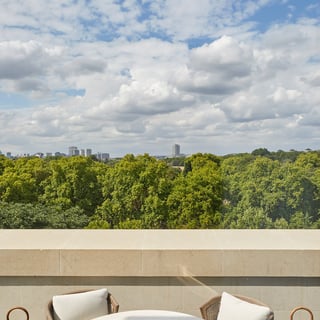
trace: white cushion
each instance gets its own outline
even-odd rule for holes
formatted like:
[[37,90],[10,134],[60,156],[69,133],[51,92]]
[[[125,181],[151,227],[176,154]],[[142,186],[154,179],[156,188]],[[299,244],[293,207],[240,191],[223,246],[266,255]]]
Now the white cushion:
[[108,293],[107,289],[100,289],[96,290],[80,293],[61,295],[54,296],[53,298],[54,320],[88,320],[100,316],[104,315],[108,313],[108,305],[106,300]]
[[222,294],[219,311],[217,319],[218,320],[266,320],[270,316],[271,312],[270,308],[264,306],[260,306],[255,304],[244,301],[229,294],[224,291]]

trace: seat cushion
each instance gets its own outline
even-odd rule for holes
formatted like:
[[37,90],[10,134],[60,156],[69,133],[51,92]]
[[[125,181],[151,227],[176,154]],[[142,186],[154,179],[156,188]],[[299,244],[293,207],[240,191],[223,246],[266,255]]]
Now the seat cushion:
[[264,320],[268,319],[272,312],[270,308],[263,306],[258,305],[244,301],[225,292],[223,292],[221,298],[220,306],[218,315],[217,320]]
[[108,314],[108,309],[107,300],[108,293],[107,289],[99,289],[97,290],[89,291],[85,292],[72,294],[58,295],[54,296],[52,302],[53,302],[54,316],[54,320],[89,320],[93,318]]

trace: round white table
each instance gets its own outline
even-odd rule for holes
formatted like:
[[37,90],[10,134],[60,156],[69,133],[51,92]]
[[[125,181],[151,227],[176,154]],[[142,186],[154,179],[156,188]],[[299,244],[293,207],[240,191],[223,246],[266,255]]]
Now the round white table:
[[159,310],[134,310],[130,311],[126,311],[105,315],[91,320],[153,320],[169,320],[167,319],[176,320],[201,320],[203,319],[187,314],[173,311]]

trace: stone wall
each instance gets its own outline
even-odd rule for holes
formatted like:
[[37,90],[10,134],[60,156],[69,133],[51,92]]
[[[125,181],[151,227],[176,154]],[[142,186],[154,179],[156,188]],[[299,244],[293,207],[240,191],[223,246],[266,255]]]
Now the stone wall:
[[179,311],[200,316],[199,307],[213,296],[224,291],[253,297],[267,303],[273,309],[278,320],[289,319],[290,312],[294,307],[302,305],[312,309],[316,320],[320,320],[320,230],[0,230],[0,318],[5,319],[5,313],[9,308],[19,305],[26,307],[30,312],[30,319],[45,319],[45,311],[48,302],[53,295],[77,290],[107,287],[117,299],[122,311],[136,309],[162,309]]

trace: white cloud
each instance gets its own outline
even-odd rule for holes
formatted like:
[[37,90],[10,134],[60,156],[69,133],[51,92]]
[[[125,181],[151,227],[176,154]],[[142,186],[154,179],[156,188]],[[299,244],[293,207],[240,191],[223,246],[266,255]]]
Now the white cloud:
[[203,47],[193,49],[191,52],[191,63],[194,68],[207,71],[215,72],[220,70],[227,73],[227,77],[230,73],[231,76],[239,77],[247,75],[250,71],[250,60],[252,59],[252,55],[250,49],[239,43],[229,36],[224,36],[210,44],[202,46]]
[[223,36],[215,41],[198,48],[191,50],[190,55],[190,62],[186,67],[182,68],[176,72],[176,80],[178,85],[187,90],[209,95],[224,95],[231,94],[248,85],[249,77],[251,70],[252,54],[251,50],[231,37]]
[[35,75],[42,75],[45,71],[45,57],[46,53],[42,49],[40,44],[34,41],[29,41],[24,43],[19,41],[9,41],[5,42],[0,42],[0,79],[19,79]]
[[[155,154],[169,154],[173,143],[181,143],[182,152],[207,152],[220,153],[250,151],[257,147],[266,147],[271,149],[318,148],[318,132],[320,95],[319,52],[320,32],[319,21],[313,16],[300,17],[295,23],[279,22],[264,31],[257,29],[258,24],[250,18],[265,7],[278,4],[270,0],[232,2],[204,0],[198,1],[172,0],[111,2],[102,0],[84,1],[45,2],[37,0],[21,1],[2,1],[1,20],[0,49],[0,107],[0,149],[19,153],[43,151],[65,151],[70,144],[95,148],[113,155],[149,152]],[[10,93],[28,99],[24,108],[13,100],[6,105]],[[188,45],[199,37],[196,47]]]

